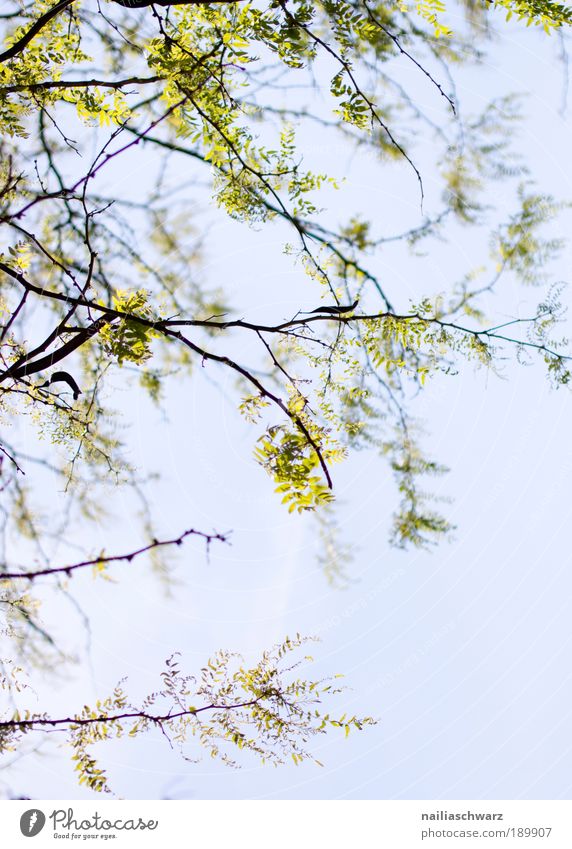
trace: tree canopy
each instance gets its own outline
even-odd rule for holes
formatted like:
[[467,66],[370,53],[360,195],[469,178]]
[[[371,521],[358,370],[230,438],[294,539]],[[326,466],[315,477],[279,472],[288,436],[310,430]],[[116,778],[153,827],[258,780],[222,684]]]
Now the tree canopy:
[[[561,290],[551,282],[548,267],[562,246],[547,227],[563,204],[540,190],[512,146],[519,112],[516,99],[491,98],[480,115],[465,115],[455,91],[455,68],[479,64],[490,27],[513,16],[550,34],[571,23],[572,9],[546,0],[467,2],[453,26],[442,0],[390,3],[379,0],[238,2],[95,0],[23,3],[7,0],[0,68],[0,308],[2,312],[0,389],[3,556],[0,568],[0,602],[3,618],[0,676],[11,703],[0,723],[2,750],[14,751],[31,732],[60,728],[68,735],[81,781],[96,791],[109,789],[105,773],[90,750],[101,739],[159,728],[178,745],[193,737],[210,753],[232,762],[235,746],[275,763],[312,757],[306,741],[333,727],[349,730],[373,723],[373,718],[324,713],[320,703],[338,692],[333,682],[309,679],[299,669],[304,637],[287,638],[251,667],[224,650],[210,660],[197,680],[180,671],[177,656],[169,657],[159,690],[136,703],[120,683],[112,695],[59,718],[25,707],[28,671],[53,664],[57,651],[40,618],[38,588],[51,581],[62,590],[80,569],[108,578],[117,563],[164,557],[192,536],[213,547],[229,541],[228,532],[178,528],[160,537],[146,495],[155,484],[128,461],[129,432],[118,426],[127,413],[109,387],[138,385],[160,407],[169,382],[192,380],[204,369],[216,380],[231,374],[237,415],[252,424],[253,460],[268,474],[270,489],[290,513],[315,513],[324,542],[323,568],[333,582],[342,575],[346,545],[336,537],[336,466],[353,450],[366,449],[385,457],[397,491],[389,542],[399,547],[431,547],[453,529],[445,511],[425,481],[446,472],[441,459],[426,455],[410,402],[440,374],[455,376],[464,361],[497,370],[505,357],[542,362],[555,386],[570,383],[569,350],[560,333]],[[278,234],[309,292],[293,315],[260,314],[257,292],[207,278],[200,265],[211,209],[195,214],[195,197],[208,197],[237,224]],[[444,290],[409,299],[378,259],[394,249],[420,254],[454,240],[459,229],[471,229],[484,245],[480,267],[466,267]],[[312,138],[368,158],[384,217],[345,213],[343,170],[321,169],[307,149]],[[128,489],[140,508],[141,545],[109,555],[105,543],[105,494],[110,483]],[[490,295],[513,281],[540,288],[536,311],[504,320],[488,313]],[[397,173],[414,209],[412,226],[393,232],[383,199],[385,172]],[[402,77],[404,67],[429,91],[435,106],[428,112]],[[62,563],[50,553],[53,539],[64,539],[83,553]],[[53,517],[49,492],[66,492],[66,515]],[[491,181],[501,186],[496,207],[482,199]],[[98,528],[99,549],[83,545],[84,529]],[[279,288],[269,267],[266,290]]]

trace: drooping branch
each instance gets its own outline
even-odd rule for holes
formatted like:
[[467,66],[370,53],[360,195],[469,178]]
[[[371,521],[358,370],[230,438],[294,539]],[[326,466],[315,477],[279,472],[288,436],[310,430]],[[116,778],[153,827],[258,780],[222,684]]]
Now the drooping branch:
[[196,353],[202,357],[203,361],[210,360],[223,364],[239,374],[256,387],[262,397],[266,397],[276,405],[287,416],[303,435],[315,453],[325,477],[329,488],[333,489],[333,482],[321,448],[311,434],[299,415],[291,411],[281,398],[266,387],[248,370],[228,357],[214,354],[200,347],[177,331],[169,330],[167,326],[160,329],[165,336],[176,338]]
[[[365,281],[370,282],[379,294],[388,310],[393,310],[392,303],[376,277],[356,260],[340,249],[334,242],[339,241],[350,243],[342,234],[330,230],[317,221],[309,220],[291,214],[284,205],[274,204],[262,193],[251,187],[250,191],[256,198],[257,202],[264,206],[268,212],[281,218],[291,225],[302,238],[303,249],[315,266],[316,262],[305,239],[310,240],[330,250],[347,270],[353,270]],[[221,162],[215,165],[197,150],[148,134],[126,125],[125,131],[141,138],[143,142],[147,142],[170,151],[183,154],[218,170],[224,177],[229,175]]]
[[372,123],[377,123],[386,135],[393,146],[408,163],[412,169],[418,182],[420,192],[421,210],[423,209],[424,197],[424,185],[420,171],[406,151],[394,136],[390,129],[380,116],[379,111],[375,104],[360,86],[350,63],[327,42],[291,13],[287,7],[286,0],[277,0],[278,4],[282,9],[287,20],[295,27],[306,33],[310,39],[318,45],[340,65],[344,73],[350,81],[355,92],[363,101],[366,105],[371,117]]
[[[8,459],[12,464],[15,468],[17,472],[21,473],[23,476],[25,473],[18,463],[14,456],[3,446],[5,445],[0,444],[0,454],[8,458]],[[0,458],[0,468],[1,466],[1,462],[2,458]]]
[[408,51],[403,46],[398,37],[384,26],[380,20],[376,17],[371,9],[367,4],[367,0],[363,0],[363,4],[371,21],[394,43],[400,54],[407,58],[426,76],[439,92],[442,97],[448,102],[454,114],[456,115],[456,108],[454,100],[444,91],[441,85],[423,65]]

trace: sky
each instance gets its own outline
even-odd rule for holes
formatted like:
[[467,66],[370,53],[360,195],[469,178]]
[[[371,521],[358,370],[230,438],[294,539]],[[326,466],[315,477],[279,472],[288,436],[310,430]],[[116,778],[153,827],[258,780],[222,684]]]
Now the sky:
[[[162,663],[176,649],[189,673],[198,669],[215,649],[228,646],[252,660],[266,647],[294,632],[317,636],[312,675],[344,674],[348,689],[336,700],[335,711],[374,715],[379,724],[347,739],[333,733],[311,745],[322,764],[272,769],[246,759],[238,771],[208,760],[187,764],[158,735],[106,744],[98,750],[118,795],[126,798],[255,799],[569,799],[572,734],[570,522],[572,459],[569,392],[551,390],[541,368],[506,363],[500,376],[466,365],[458,376],[436,378],[414,405],[427,430],[425,443],[452,471],[437,483],[456,528],[452,539],[430,552],[391,550],[386,541],[396,494],[384,460],[366,452],[356,453],[334,471],[344,539],[354,547],[347,586],[332,590],[316,563],[316,526],[309,518],[288,515],[272,494],[272,485],[250,457],[256,433],[236,415],[231,377],[211,367],[196,370],[195,380],[169,386],[163,410],[157,410],[135,389],[124,396],[133,462],[146,469],[159,465],[164,476],[152,494],[161,529],[169,535],[189,526],[232,532],[231,546],[212,546],[208,561],[202,545],[191,542],[177,553],[176,586],[167,594],[149,568],[135,563],[112,570],[112,584],[81,573],[70,589],[90,618],[90,651],[71,607],[52,598],[44,615],[64,640],[77,639],[82,664],[68,680],[34,682],[42,708],[53,714],[98,698],[124,676],[134,697],[157,687]],[[459,75],[461,102],[479,104],[504,91],[527,92],[527,118],[519,144],[540,186],[564,199],[572,197],[569,162],[570,116],[562,111],[562,75],[557,44],[511,24],[490,48],[485,67]],[[281,252],[285,234],[277,227],[253,232],[220,216],[212,227],[203,276],[257,296],[249,318],[285,317],[314,306],[299,272]],[[347,173],[343,193],[332,200],[375,216],[380,195],[391,199],[394,225],[407,220],[418,201],[414,185],[403,187],[402,172],[371,178],[371,162],[334,150],[326,151],[317,143],[316,155]],[[68,752],[58,747],[58,738],[48,741],[44,755],[21,759],[10,771],[10,791],[38,798],[88,798],[90,793],[77,787]],[[380,257],[406,297],[445,286],[453,269],[479,257],[469,229],[452,245],[434,247],[412,267]],[[107,547],[124,550],[138,538],[130,501],[119,494],[113,502],[117,519]],[[525,312],[540,294],[512,287],[490,306],[503,317]],[[419,79],[418,97],[439,115],[435,94]],[[556,279],[569,280],[569,248],[556,266]],[[565,214],[553,232],[566,236],[571,218]]]

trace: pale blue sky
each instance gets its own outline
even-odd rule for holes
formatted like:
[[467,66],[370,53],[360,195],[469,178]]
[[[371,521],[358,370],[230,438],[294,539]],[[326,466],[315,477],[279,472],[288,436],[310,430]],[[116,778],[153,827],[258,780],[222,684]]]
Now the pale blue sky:
[[[171,752],[161,734],[101,747],[100,756],[118,795],[134,798],[515,798],[567,798],[570,790],[571,719],[570,640],[571,589],[569,532],[571,517],[570,393],[550,390],[541,368],[505,365],[505,379],[464,365],[460,376],[436,380],[415,407],[427,424],[427,444],[452,471],[437,487],[454,500],[449,510],[457,528],[454,540],[429,553],[392,551],[386,542],[395,493],[385,462],[364,451],[334,470],[346,540],[356,544],[351,585],[340,591],[330,589],[315,563],[315,527],[310,520],[286,514],[272,494],[272,485],[250,458],[255,431],[237,418],[230,376],[209,366],[185,385],[173,384],[167,394],[168,426],[139,392],[125,395],[125,408],[135,414],[130,437],[133,460],[145,467],[162,466],[165,478],[155,491],[156,507],[164,533],[176,533],[188,526],[233,530],[232,547],[213,547],[207,564],[201,546],[190,544],[178,555],[180,584],[168,598],[142,563],[113,569],[114,585],[80,574],[70,586],[92,619],[92,673],[85,663],[82,687],[74,680],[55,691],[50,681],[36,685],[44,709],[54,714],[99,696],[127,674],[135,697],[156,687],[163,658],[180,649],[184,666],[192,673],[219,646],[235,649],[251,659],[271,643],[295,631],[322,637],[313,650],[316,674],[345,673],[349,689],[335,709],[377,715],[379,726],[345,740],[334,734],[319,741],[314,753],[325,765],[273,770],[248,760],[241,771],[231,771],[209,760],[189,765]],[[461,101],[476,104],[511,89],[530,93],[520,146],[542,188],[572,199],[569,159],[571,120],[560,115],[561,77],[556,44],[512,24],[489,50],[487,67],[459,75]],[[204,279],[237,292],[254,292],[258,302],[248,318],[284,317],[315,304],[302,275],[281,252],[285,232],[276,227],[254,233],[219,216],[211,234]],[[360,208],[375,218],[380,198],[392,197],[391,231],[414,215],[418,201],[414,180],[403,182],[403,172],[380,170],[372,181],[370,162],[353,157],[346,187],[327,198],[341,210]],[[439,246],[414,267],[382,256],[379,267],[410,296],[445,288],[455,270],[476,261],[482,247],[467,230],[455,245]],[[38,798],[81,798],[66,751],[51,757],[23,760],[11,775],[11,789]],[[489,307],[510,317],[538,301],[539,293],[510,288]],[[117,500],[116,550],[136,539],[137,527],[129,527],[130,504]],[[69,607],[46,608],[65,640],[73,623]],[[343,151],[315,149],[330,171],[346,169]],[[438,116],[443,110],[434,91],[419,81],[419,98]],[[569,279],[570,251],[558,264],[556,278]],[[564,216],[554,230],[566,236],[571,218]]]

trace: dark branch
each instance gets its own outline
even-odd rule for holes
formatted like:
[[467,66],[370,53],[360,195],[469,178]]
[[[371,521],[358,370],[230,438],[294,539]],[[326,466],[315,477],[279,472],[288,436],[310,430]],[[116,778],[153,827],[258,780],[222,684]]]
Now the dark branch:
[[23,51],[29,43],[49,22],[61,12],[73,4],[74,0],[60,0],[60,2],[47,11],[37,19],[27,32],[7,50],[0,55],[0,62],[5,62],[13,58]]
[[[27,32],[8,49],[0,55],[0,63],[8,61],[21,53],[35,36],[57,15],[73,4],[76,0],[60,0],[60,2],[48,10],[35,21]],[[137,8],[150,7],[154,5],[159,5],[164,7],[182,5],[204,5],[209,2],[222,3],[232,3],[241,2],[241,0],[111,0],[119,5],[128,8]]]
[[97,79],[83,80],[53,80],[37,83],[22,84],[0,87],[0,95],[6,94],[14,92],[25,91],[35,92],[44,90],[73,88],[104,87],[118,90],[126,86],[133,85],[142,85],[155,83],[163,79],[157,75],[151,77],[132,77],[120,80],[113,81],[109,81]]
[[43,717],[26,720],[12,720],[0,722],[0,729],[32,729],[50,726],[50,727],[67,726],[75,727],[92,725],[98,723],[113,723],[128,719],[142,719],[157,723],[166,722],[186,716],[192,716],[206,711],[219,710],[236,710],[253,706],[262,700],[267,694],[263,694],[255,699],[244,702],[229,705],[210,704],[202,707],[161,715],[149,714],[143,711],[127,712],[110,716],[104,715],[89,718],[69,717],[58,719],[51,719]]
[[6,572],[0,573],[0,580],[8,579],[12,580],[19,579],[31,580],[43,576],[63,573],[70,575],[73,571],[87,567],[102,564],[121,562],[129,562],[143,554],[161,547],[172,546],[180,546],[186,538],[192,535],[204,539],[208,547],[213,541],[228,542],[227,535],[216,533],[209,534],[192,528],[182,533],[179,537],[167,540],[154,540],[149,544],[126,554],[107,556],[103,556],[66,566],[49,568],[28,572]]

